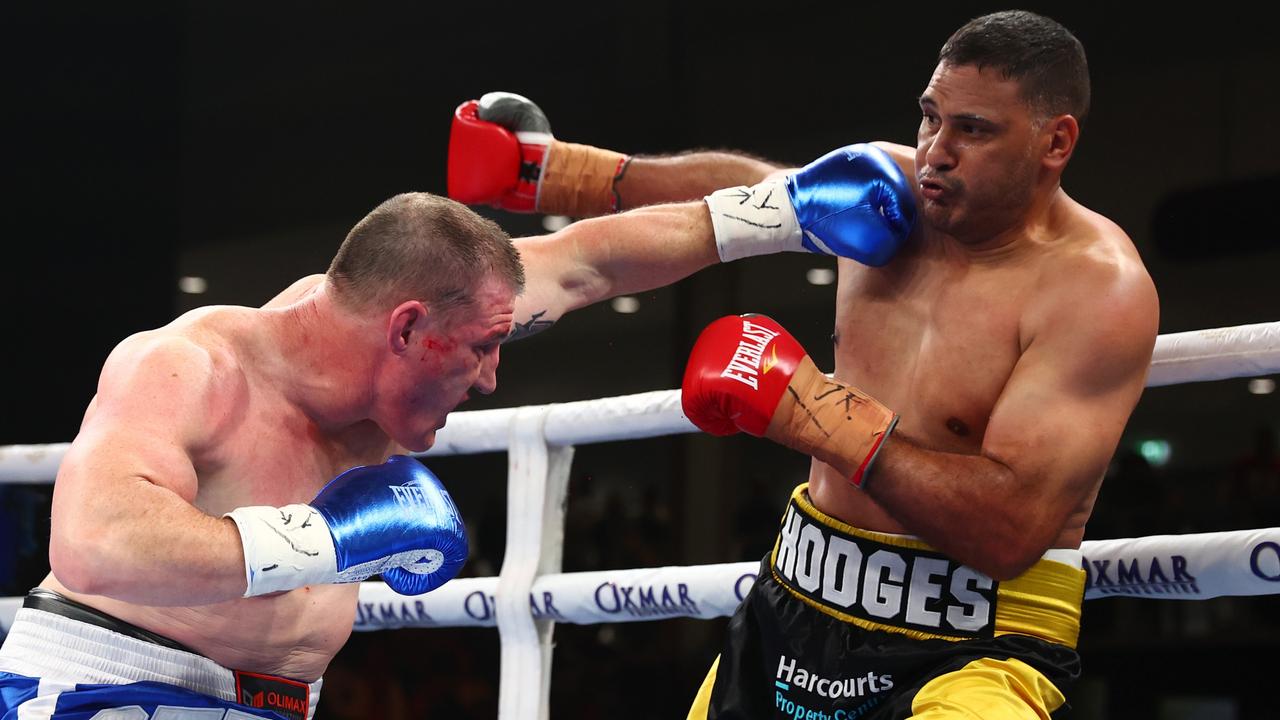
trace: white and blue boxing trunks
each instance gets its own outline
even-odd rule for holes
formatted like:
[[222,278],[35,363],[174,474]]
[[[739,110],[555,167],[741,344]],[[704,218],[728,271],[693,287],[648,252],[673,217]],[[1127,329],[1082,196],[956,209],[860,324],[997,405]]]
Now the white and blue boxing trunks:
[[17,615],[0,651],[0,720],[257,720],[309,720],[314,714],[322,681],[305,683],[276,676],[230,670],[207,658],[113,618],[44,591],[34,591]]

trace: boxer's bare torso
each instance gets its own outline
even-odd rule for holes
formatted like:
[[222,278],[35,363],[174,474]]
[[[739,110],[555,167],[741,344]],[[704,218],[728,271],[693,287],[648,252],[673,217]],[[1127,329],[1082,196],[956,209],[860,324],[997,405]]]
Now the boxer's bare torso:
[[[355,465],[378,463],[397,450],[384,433],[369,421],[334,432],[320,428],[303,409],[291,401],[276,381],[278,373],[291,371],[273,344],[272,323],[287,322],[288,305],[314,291],[323,278],[314,275],[299,282],[263,308],[215,307],[189,312],[164,328],[134,336],[126,343],[149,343],[177,336],[207,350],[214,366],[209,394],[207,436],[191,449],[191,463],[199,480],[192,496],[182,498],[214,519],[239,506],[278,506],[308,502],[332,477]],[[175,640],[226,667],[279,675],[305,681],[316,680],[350,635],[359,585],[315,585],[277,594],[191,607],[158,607],[72,592],[50,574],[41,585],[149,631]],[[95,422],[96,402],[86,412],[85,428]],[[176,568],[170,582],[181,584],[187,578]],[[331,359],[341,363],[339,348]],[[166,548],[153,548],[149,551],[164,554]]]
[[[981,455],[988,424],[1021,358],[1041,334],[1054,332],[1053,324],[1064,307],[1081,312],[1105,312],[1106,300],[1092,295],[1102,286],[1121,296],[1155,292],[1132,243],[1118,226],[1074,201],[1059,189],[1052,199],[1048,221],[1033,234],[1001,239],[999,247],[962,246],[924,224],[901,258],[882,269],[840,259],[835,322],[835,377],[865,390],[901,416],[895,434],[933,451]],[[818,508],[854,526],[885,532],[909,533],[867,493],[852,491],[846,478],[816,459],[811,469],[809,493]],[[1071,513],[1052,547],[1077,548],[1103,476],[1100,471],[1088,492]],[[909,173],[912,149],[900,148],[895,156]],[[1149,334],[1150,316],[1133,329],[1136,338]],[[1093,352],[1084,345],[1078,352]]]

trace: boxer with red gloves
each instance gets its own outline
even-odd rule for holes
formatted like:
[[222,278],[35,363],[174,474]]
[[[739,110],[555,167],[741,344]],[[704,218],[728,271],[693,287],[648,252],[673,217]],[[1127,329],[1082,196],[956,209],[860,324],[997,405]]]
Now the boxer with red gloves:
[[[1080,42],[1059,24],[1033,13],[1012,10],[976,18],[949,38],[919,99],[915,147],[888,142],[849,146],[796,172],[737,152],[693,152],[664,157],[633,157],[620,176],[585,193],[617,204],[583,203],[571,215],[620,214],[578,222],[555,234],[518,241],[530,283],[515,316],[543,322],[589,302],[672,283],[711,263],[791,249],[840,255],[833,324],[834,380],[823,376],[778,324],[753,316],[726,318],[710,326],[697,343],[684,382],[684,410],[699,427],[718,434],[740,431],[767,437],[812,456],[808,480],[796,487],[754,585],[729,623],[726,639],[689,712],[690,719],[797,718],[1048,717],[1064,705],[1064,693],[1080,670],[1076,646],[1084,581],[1078,549],[1109,460],[1143,387],[1158,326],[1158,296],[1136,248],[1120,227],[1068,196],[1061,181],[1089,107],[1088,69]],[[799,113],[822,111],[826,97],[780,97]],[[545,182],[536,210],[565,213],[547,202]],[[448,172],[491,172],[451,165]],[[856,83],[841,83],[839,92],[856,92]]]
[[820,372],[796,339],[771,318],[759,314],[724,317],[705,327],[692,349],[682,384],[682,405],[685,415],[703,431],[723,437],[740,431],[772,440],[824,462],[840,471],[855,487],[861,487],[882,444],[897,424],[897,415],[861,391]]

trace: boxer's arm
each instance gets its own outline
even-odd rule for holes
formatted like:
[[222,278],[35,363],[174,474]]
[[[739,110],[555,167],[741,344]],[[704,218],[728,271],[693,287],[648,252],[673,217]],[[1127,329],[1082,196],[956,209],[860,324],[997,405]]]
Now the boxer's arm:
[[704,201],[679,204],[652,206],[622,214],[581,221],[553,234],[515,240],[526,271],[526,289],[516,300],[514,327],[508,340],[518,339],[546,329],[565,313],[607,298],[668,285],[719,261],[709,213]]
[[702,202],[646,207],[618,215],[583,221],[552,235],[517,241],[526,269],[526,291],[517,303],[512,337],[520,337],[549,326],[565,312],[613,296],[667,285],[711,264],[777,252],[811,252],[848,257],[870,265],[881,266],[891,258],[912,229],[916,208],[906,177],[886,153],[863,143],[835,149],[780,180],[715,191]]
[[146,334],[125,340],[110,356],[101,375],[96,398],[59,469],[53,498],[50,561],[55,577],[71,591],[151,605],[197,605],[238,598],[245,592],[246,580],[240,538],[233,520],[208,516],[193,506],[199,485],[191,453],[213,442],[226,419],[226,397],[234,395],[207,351],[184,339]]
[[1019,575],[1059,539],[1072,513],[1079,512],[1096,489],[1143,388],[1157,331],[1158,303],[1148,276],[1139,269],[1128,276],[1101,283],[1080,283],[1043,318],[992,412],[979,456],[971,456],[925,450],[902,436],[887,441],[865,489],[902,525],[950,555],[1000,580]]
[[754,185],[782,167],[778,165],[743,153],[719,151],[692,151],[672,156],[634,156],[614,184],[621,211],[655,204],[695,200],[722,188],[744,185]]
[[[633,156],[622,175],[614,184],[621,211],[663,202],[677,202],[696,199],[722,188],[744,185],[749,186],[764,180],[779,177],[795,170],[745,153],[725,151],[692,151],[670,156]],[[889,154],[908,178],[914,178],[915,149],[911,147],[882,141],[870,143]]]

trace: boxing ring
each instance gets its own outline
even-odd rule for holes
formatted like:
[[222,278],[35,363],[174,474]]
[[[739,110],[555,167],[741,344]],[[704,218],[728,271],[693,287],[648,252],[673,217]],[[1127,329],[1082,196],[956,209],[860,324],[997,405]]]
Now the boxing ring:
[[[456,579],[427,596],[400,597],[378,581],[362,583],[355,630],[413,627],[497,626],[501,644],[499,715],[502,720],[544,720],[548,717],[553,630],[555,622],[582,624],[659,620],[672,617],[712,618],[731,615],[750,586],[759,566],[758,560],[710,565],[573,573],[561,573],[565,509],[570,467],[575,445],[698,432],[681,413],[679,391],[672,390],[570,403],[454,413],[428,456],[508,451],[508,527],[503,565],[497,577]],[[1087,578],[1085,599],[1115,596],[1194,600],[1233,595],[1280,594],[1280,527],[1223,532],[1083,542],[1082,550]],[[1280,373],[1280,322],[1163,335],[1157,339],[1147,387]],[[0,446],[0,483],[50,483],[69,444]],[[22,598],[0,598],[0,629],[9,627]]]

